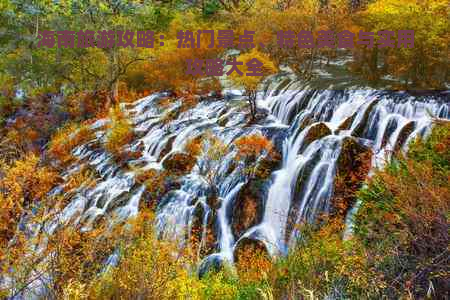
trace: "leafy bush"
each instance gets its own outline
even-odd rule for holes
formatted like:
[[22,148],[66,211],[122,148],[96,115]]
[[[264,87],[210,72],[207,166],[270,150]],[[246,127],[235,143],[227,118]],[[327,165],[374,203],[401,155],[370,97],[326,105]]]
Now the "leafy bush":
[[51,168],[41,166],[39,158],[33,154],[28,154],[22,159],[18,160],[11,164],[7,164],[0,161],[0,247],[0,258],[3,258],[9,241],[14,235],[16,231],[16,227],[23,213],[32,207],[38,205],[59,180],[58,173]]
[[108,128],[107,136],[105,145],[105,149],[111,153],[117,158],[120,158],[122,154],[123,146],[129,144],[132,140],[134,136],[133,128],[130,122],[127,118],[125,114],[120,107],[112,108],[109,115],[110,121]]
[[215,182],[216,177],[219,170],[218,166],[222,160],[229,150],[229,146],[225,145],[220,138],[214,135],[211,131],[207,131],[207,132],[203,134],[192,139],[188,140],[185,146],[186,152],[190,155],[194,157],[202,157],[202,160],[197,159],[197,165],[199,169],[199,172],[209,184],[211,188],[216,189]]
[[237,149],[237,153],[235,159],[238,161],[245,161],[246,168],[245,173],[251,177],[256,177],[262,179],[267,179],[273,170],[278,164],[281,158],[280,154],[276,150],[271,140],[258,133],[259,134],[245,135],[235,140],[234,143]]
[[143,299],[147,297],[165,299],[171,291],[170,284],[176,280],[180,280],[178,276],[182,275],[185,271],[184,265],[185,259],[178,255],[174,244],[157,240],[148,215],[142,214],[133,224],[133,233],[134,237],[126,243],[121,244],[120,252],[123,256],[119,263],[116,267],[111,267],[107,272],[93,283],[89,293],[96,299],[113,299],[123,297],[129,299]]
[[234,141],[238,151],[237,155],[237,159],[243,159],[251,161],[256,161],[259,157],[259,156],[271,153],[273,150],[273,145],[271,141],[260,134],[254,134],[252,135],[246,135],[239,138]]
[[76,147],[81,145],[93,139],[95,136],[93,132],[88,125],[84,124],[70,123],[63,127],[58,130],[53,136],[49,144],[48,153],[54,158],[65,164],[73,160],[72,152]]
[[439,178],[445,179],[445,176],[450,173],[450,133],[449,135],[450,126],[448,121],[436,121],[438,122],[433,130],[431,135],[425,140],[421,139],[417,139],[413,141],[409,148],[408,157],[415,161],[424,163],[429,162],[434,172],[438,172]]
[[409,159],[401,158],[390,163],[386,169],[377,173],[366,188],[362,189],[359,194],[362,204],[355,221],[356,225],[356,235],[367,248],[369,257],[373,262],[375,268],[383,274],[389,284],[384,293],[393,297],[410,294],[422,297],[427,294],[438,295],[443,295],[446,288],[445,277],[449,260],[449,250],[448,219],[450,208],[449,160],[450,146],[450,124],[447,122],[434,128],[430,137],[425,140],[417,140],[410,145]]
[[301,236],[294,247],[285,258],[280,258],[276,263],[275,271],[272,275],[273,287],[277,297],[281,297],[319,299],[329,297],[358,299],[363,298],[380,288],[383,284],[368,267],[364,250],[358,242],[354,240],[343,241],[341,235],[343,223],[337,219],[329,219],[319,227],[315,225],[303,225],[299,228],[301,232]]

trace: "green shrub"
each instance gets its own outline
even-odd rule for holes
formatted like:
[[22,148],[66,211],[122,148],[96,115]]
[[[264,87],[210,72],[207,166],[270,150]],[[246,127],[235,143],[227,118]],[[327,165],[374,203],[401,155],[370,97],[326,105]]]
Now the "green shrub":
[[449,159],[450,143],[450,123],[437,124],[429,137],[424,140],[418,139],[411,144],[408,158],[400,157],[393,161],[382,171],[377,172],[368,185],[360,191],[358,195],[362,203],[355,219],[355,232],[358,239],[364,244],[374,268],[384,276],[389,285],[383,293],[392,297],[411,294],[417,297],[423,297],[434,290],[435,295],[443,295],[445,291],[445,277],[449,254],[448,218],[450,209]]

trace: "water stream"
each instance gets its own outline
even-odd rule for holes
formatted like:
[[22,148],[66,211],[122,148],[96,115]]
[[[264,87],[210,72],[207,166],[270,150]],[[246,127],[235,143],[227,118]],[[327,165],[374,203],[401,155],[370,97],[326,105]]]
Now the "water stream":
[[[382,166],[395,149],[406,149],[408,142],[418,136],[426,135],[432,126],[432,117],[450,119],[450,105],[448,100],[431,96],[415,97],[403,93],[383,92],[369,89],[315,90],[308,84],[293,80],[286,81],[275,78],[268,82],[265,91],[259,95],[258,106],[267,112],[267,116],[257,124],[249,126],[245,123],[248,118],[241,98],[205,100],[172,120],[164,121],[165,114],[180,107],[182,99],[163,108],[158,105],[158,100],[168,95],[160,93],[144,98],[132,104],[124,105],[124,109],[132,121],[137,138],[128,148],[133,149],[143,148],[142,156],[127,163],[135,168],[124,169],[117,166],[110,155],[91,146],[96,142],[105,140],[104,125],[108,120],[101,120],[91,126],[96,132],[97,140],[75,148],[74,153],[79,159],[78,164],[87,164],[100,174],[95,187],[81,187],[56,224],[72,222],[84,222],[87,229],[101,216],[112,216],[116,218],[125,219],[136,215],[146,189],[136,181],[137,170],[162,169],[164,160],[169,159],[173,153],[182,152],[188,140],[209,132],[216,136],[226,145],[230,145],[223,158],[209,167],[215,169],[213,183],[217,189],[217,197],[220,204],[217,208],[210,207],[207,200],[210,195],[211,185],[202,173],[200,166],[209,158],[201,155],[191,172],[181,178],[180,184],[165,195],[158,205],[156,227],[160,235],[185,243],[197,213],[201,206],[203,228],[201,239],[206,239],[206,227],[210,226],[209,217],[215,216],[212,227],[216,234],[215,252],[209,258],[232,261],[234,249],[241,239],[250,238],[262,241],[271,254],[286,253],[299,234],[292,224],[314,221],[317,216],[330,210],[337,164],[344,140],[350,139],[372,151],[372,169]],[[232,144],[237,137],[258,133],[272,139],[282,158],[267,182],[267,191],[261,200],[263,209],[259,223],[251,226],[238,235],[233,229],[233,209],[240,191],[250,180],[243,172],[244,166],[239,166],[229,173],[230,165],[234,163],[235,150]],[[322,131],[318,137],[313,134],[319,127]],[[74,172],[76,167],[66,173]]]

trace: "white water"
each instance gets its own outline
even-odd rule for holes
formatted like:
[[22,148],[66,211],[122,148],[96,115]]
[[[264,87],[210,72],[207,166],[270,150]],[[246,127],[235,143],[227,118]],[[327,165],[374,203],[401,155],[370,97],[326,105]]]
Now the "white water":
[[[239,168],[225,177],[226,171],[234,157],[233,146],[218,165],[215,179],[221,204],[217,212],[218,249],[224,259],[232,260],[232,253],[237,241],[244,236],[255,237],[265,242],[271,253],[284,252],[295,239],[296,231],[286,232],[289,213],[295,202],[296,212],[293,220],[297,223],[314,220],[317,214],[329,211],[337,160],[343,138],[350,136],[359,128],[358,142],[370,146],[374,152],[373,167],[380,167],[395,148],[403,130],[408,124],[413,127],[407,136],[406,141],[427,133],[431,125],[430,113],[445,118],[449,118],[449,104],[428,99],[424,102],[418,102],[412,97],[393,95],[370,90],[356,90],[338,91],[330,90],[316,91],[294,81],[276,92],[276,82],[259,100],[259,106],[267,108],[272,114],[266,118],[265,125],[244,126],[245,113],[238,107],[239,101],[210,101],[202,102],[192,109],[183,113],[176,119],[165,124],[160,121],[167,109],[176,109],[182,102],[174,103],[164,111],[155,104],[162,95],[156,94],[140,100],[127,108],[140,138],[132,143],[131,148],[135,149],[142,143],[144,147],[142,157],[131,163],[145,170],[151,168],[162,169],[161,162],[173,153],[183,151],[186,141],[210,130],[226,144],[231,145],[233,140],[242,135],[260,132],[269,127],[288,133],[282,144],[282,161],[278,169],[273,171],[271,184],[268,191],[261,223],[247,230],[242,236],[233,236],[229,214],[236,196],[247,180]],[[81,189],[64,211],[61,221],[85,222],[88,228],[100,215],[116,215],[123,219],[137,214],[144,188],[135,183],[135,171],[124,171],[116,166],[109,155],[101,151],[92,150],[88,145],[79,146],[74,152],[80,159],[97,170],[101,177],[95,187]],[[201,203],[207,206],[204,200],[208,193],[208,184],[199,172],[199,168],[195,167],[190,175],[185,176],[179,189],[171,192],[163,199],[157,218],[157,228],[166,236],[182,240],[189,228],[195,206]],[[305,143],[305,135],[319,122],[328,127],[333,134]],[[302,186],[303,195],[296,195],[296,187],[299,174],[308,167],[310,171]],[[100,139],[105,138],[100,126],[105,122],[93,125]],[[351,122],[345,130],[338,130],[344,121],[351,118]],[[163,157],[159,157],[170,141],[170,151]],[[217,121],[225,116],[229,119],[220,127]],[[130,199],[115,207],[116,202],[123,197]],[[198,161],[200,165],[208,157],[200,157]],[[406,142],[401,146],[406,150]]]
[[[431,115],[442,118],[450,118],[450,103],[424,97],[419,103],[415,97],[369,90],[311,90],[307,85],[293,81],[282,89],[278,89],[279,82],[274,81],[268,86],[267,93],[260,95],[259,107],[267,109],[270,114],[257,125],[245,126],[246,114],[239,100],[222,100],[204,101],[166,124],[161,121],[166,111],[181,106],[180,101],[162,110],[156,103],[164,94],[154,94],[125,107],[125,111],[129,114],[138,138],[125,148],[136,149],[143,146],[142,156],[135,160],[126,162],[134,168],[124,168],[117,166],[111,156],[100,149],[93,148],[94,143],[105,139],[104,125],[108,120],[101,120],[91,125],[97,136],[95,141],[77,147],[73,153],[78,159],[73,168],[69,168],[65,176],[69,176],[84,164],[88,165],[99,174],[94,187],[80,187],[57,220],[46,229],[51,233],[62,224],[82,222],[87,231],[102,216],[124,220],[137,215],[146,188],[135,181],[136,173],[151,169],[161,169],[164,159],[168,159],[172,153],[183,151],[187,140],[209,131],[222,140],[225,145],[230,145],[224,157],[210,166],[216,172],[212,182],[217,188],[220,205],[217,211],[214,227],[217,232],[217,253],[210,257],[232,261],[234,247],[245,236],[263,241],[271,254],[285,253],[299,233],[288,225],[289,220],[296,224],[314,221],[318,214],[329,211],[338,159],[343,139],[349,137],[373,150],[373,168],[382,166],[396,148],[407,149],[407,143],[417,136],[427,135],[431,127]],[[272,130],[283,133],[285,138],[274,142],[282,153],[282,159],[279,167],[273,170],[268,186],[267,197],[261,200],[264,208],[260,223],[246,230],[241,236],[234,236],[230,215],[238,193],[249,180],[243,172],[245,165],[241,161],[236,162],[233,141],[240,136],[256,133],[265,134]],[[205,203],[211,187],[198,167],[207,163],[208,158],[204,155],[198,158],[197,165],[191,173],[181,178],[179,187],[172,190],[159,200],[156,223],[160,236],[176,239],[183,243],[191,227],[194,210],[197,205],[204,205],[203,227],[207,222],[207,215],[214,211]],[[312,141],[306,139],[308,132],[319,123],[329,128],[331,134]],[[301,186],[297,187],[300,174],[306,174]],[[233,163],[238,164],[231,173],[226,172]],[[339,128],[347,119],[349,124],[346,128]],[[161,155],[166,146],[170,150],[165,155]],[[200,236],[205,239],[206,227]],[[60,186],[54,193],[63,191]],[[225,117],[225,122],[217,122]]]

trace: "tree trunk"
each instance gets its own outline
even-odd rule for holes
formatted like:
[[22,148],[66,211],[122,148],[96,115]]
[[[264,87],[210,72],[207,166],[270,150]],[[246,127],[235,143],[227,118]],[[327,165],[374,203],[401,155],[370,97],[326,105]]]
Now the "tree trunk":
[[107,86],[107,100],[105,104],[105,109],[108,111],[112,104],[114,106],[119,103],[118,102],[118,90],[119,80],[118,76],[119,70],[118,53],[117,48],[112,48],[110,53],[109,54],[109,67],[110,73],[109,82]]
[[118,79],[119,69],[119,65],[118,50],[117,48],[113,48],[113,67],[114,71],[111,84],[111,91],[110,89],[112,100],[114,105],[116,105],[118,101],[118,85],[119,77]]
[[251,117],[251,121],[254,122],[256,119],[256,114],[257,110],[256,103],[256,91],[249,91],[247,97],[248,97],[248,101],[250,106]]
[[112,96],[112,100],[114,105],[118,104],[119,100],[119,81],[117,80],[113,83],[112,88],[112,92],[111,90]]
[[369,67],[371,75],[371,79],[376,83],[379,81],[380,75],[378,71],[378,48],[376,47],[374,47],[371,52],[370,54]]
[[105,111],[108,112],[110,110],[112,101],[110,93],[107,93],[105,107]]

